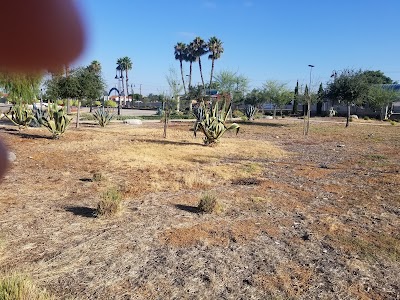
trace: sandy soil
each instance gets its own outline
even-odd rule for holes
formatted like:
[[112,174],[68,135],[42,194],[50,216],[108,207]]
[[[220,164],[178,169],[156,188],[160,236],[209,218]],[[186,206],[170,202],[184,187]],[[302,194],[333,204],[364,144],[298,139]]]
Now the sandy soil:
[[[346,130],[344,124],[313,122],[309,137],[302,137],[302,122],[289,119],[241,124],[239,136],[228,133],[217,147],[203,147],[201,138],[193,139],[192,124],[170,124],[167,140],[162,138],[162,124],[152,123],[136,127],[115,123],[103,129],[87,123],[79,129],[72,128],[59,140],[51,140],[45,129],[27,129],[20,133],[11,125],[0,123],[0,137],[16,155],[17,159],[0,185],[0,265],[2,270],[11,270],[29,274],[38,285],[45,287],[61,299],[400,299],[400,139],[400,126],[371,121],[368,125],[355,122]],[[106,219],[92,217],[103,192],[112,186],[120,188],[124,196],[124,209],[118,216]],[[207,191],[214,194],[224,209],[219,214],[199,214],[196,208],[200,198]],[[101,173],[104,179],[97,182],[91,181],[93,173]]]

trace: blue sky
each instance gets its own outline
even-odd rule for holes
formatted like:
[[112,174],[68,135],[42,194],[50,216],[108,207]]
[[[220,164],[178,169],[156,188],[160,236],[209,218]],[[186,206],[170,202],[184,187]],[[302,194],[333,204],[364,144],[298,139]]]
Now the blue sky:
[[[89,64],[93,59],[101,62],[104,76],[109,88],[116,84],[115,75],[116,60],[120,57],[127,56],[131,58],[134,66],[130,74],[130,83],[135,84],[134,91],[139,93],[139,85],[142,84],[142,94],[166,92],[168,88],[165,78],[171,65],[179,72],[179,62],[174,59],[174,45],[178,42],[190,43],[197,35],[206,40],[213,35],[223,40],[225,50],[220,60],[216,61],[215,72],[222,70],[232,70],[249,78],[251,88],[261,86],[266,80],[277,80],[288,84],[288,88],[294,88],[297,79],[304,86],[309,80],[309,64],[316,65],[312,72],[313,89],[321,82],[326,83],[333,71],[347,68],[381,70],[392,79],[400,81],[400,62],[398,58],[400,49],[399,28],[400,1],[396,0],[311,0],[307,1],[277,0],[188,0],[184,1],[154,0],[76,0],[87,30],[87,48],[79,59],[75,62],[76,66]],[[204,77],[209,78],[211,63],[206,56],[202,57]],[[198,64],[193,69],[194,76],[192,83],[200,82]],[[185,65],[185,75],[189,72],[188,65]]]

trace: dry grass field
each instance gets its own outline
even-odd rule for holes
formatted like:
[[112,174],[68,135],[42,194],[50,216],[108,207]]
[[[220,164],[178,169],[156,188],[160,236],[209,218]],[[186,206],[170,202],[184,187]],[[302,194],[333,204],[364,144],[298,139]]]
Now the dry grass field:
[[[172,123],[168,130],[168,139],[162,139],[162,123],[146,123],[139,127],[114,123],[105,128],[85,123],[80,129],[70,128],[60,140],[51,140],[45,128],[26,129],[20,134],[15,127],[0,123],[0,137],[18,157],[0,185],[0,271],[27,274],[36,285],[44,288],[58,299],[400,299],[400,125],[371,121],[366,124],[356,120],[347,128],[335,122],[312,122],[309,137],[302,137],[302,121],[291,119],[242,123],[239,135],[227,133],[217,147],[204,147],[200,137],[194,139],[190,123]],[[113,217],[96,217],[95,212],[102,195],[112,188],[122,194],[122,208]],[[201,214],[196,207],[204,193],[212,194],[221,206],[217,213]]]

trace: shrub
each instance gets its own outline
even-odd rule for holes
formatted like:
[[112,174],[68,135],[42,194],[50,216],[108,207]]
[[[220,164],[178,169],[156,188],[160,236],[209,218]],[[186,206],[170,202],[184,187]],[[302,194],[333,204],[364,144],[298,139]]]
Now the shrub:
[[216,196],[209,193],[205,193],[200,199],[198,206],[199,211],[203,213],[211,213],[215,212],[217,213],[221,210],[221,206],[218,202]]
[[97,217],[102,217],[100,216],[108,217],[116,215],[122,208],[122,195],[120,191],[118,189],[114,188],[108,188],[108,190],[107,191],[103,193],[101,201],[99,202],[95,213]]
[[56,298],[52,296],[44,290],[40,289],[36,286],[27,278],[21,275],[8,275],[0,276],[0,299],[3,300],[52,300]]
[[241,111],[237,109],[235,110],[234,110],[232,114],[234,118],[242,118],[244,117],[244,113]]
[[115,116],[115,114],[110,111],[103,108],[98,108],[93,114],[94,118],[96,119],[98,123],[101,127],[105,127]]
[[394,126],[395,124],[396,126],[396,122],[394,120],[390,120],[390,124]]
[[92,181],[94,182],[98,182],[103,180],[104,179],[104,175],[100,172],[94,172],[92,177]]
[[364,116],[363,119],[366,120],[370,120],[369,116]]
[[105,101],[104,105],[105,107],[116,108],[118,107],[118,105],[115,101],[111,100],[106,100],[108,101]]

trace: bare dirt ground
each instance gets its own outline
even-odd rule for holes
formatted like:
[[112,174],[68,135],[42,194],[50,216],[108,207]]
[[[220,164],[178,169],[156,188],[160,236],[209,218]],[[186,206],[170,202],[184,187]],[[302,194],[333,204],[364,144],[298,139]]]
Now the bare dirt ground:
[[[242,124],[238,137],[228,132],[217,147],[203,147],[201,138],[193,139],[192,124],[170,124],[167,140],[162,138],[162,124],[153,123],[135,127],[115,123],[103,129],[86,123],[79,129],[72,128],[59,140],[51,140],[45,129],[28,129],[19,134],[15,127],[0,123],[0,137],[16,155],[17,159],[0,185],[0,269],[27,273],[39,285],[44,287],[61,299],[400,299],[400,127],[373,121],[368,124],[353,123],[346,130],[343,123],[312,123],[309,138],[302,137],[302,123],[291,119],[273,121],[257,121],[252,124]],[[119,187],[124,194],[124,209],[120,215],[107,219],[92,216],[103,191],[112,186]],[[215,194],[224,209],[218,214],[199,214],[195,208],[205,190]],[[106,178],[98,182],[91,181],[94,172],[100,172]]]

